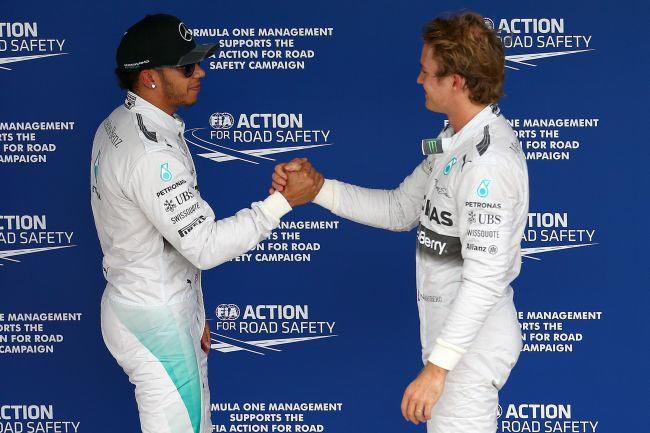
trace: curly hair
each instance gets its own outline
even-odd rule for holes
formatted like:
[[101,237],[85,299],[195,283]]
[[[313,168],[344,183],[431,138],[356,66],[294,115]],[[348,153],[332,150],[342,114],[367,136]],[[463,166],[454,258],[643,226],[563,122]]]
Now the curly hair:
[[121,89],[133,91],[138,81],[139,77],[140,70],[129,71],[118,68],[114,71],[117,78],[118,84]]
[[503,94],[503,85],[505,77],[504,66],[504,48],[496,32],[487,26],[482,16],[472,12],[466,12],[446,18],[437,18],[426,24],[422,32],[422,38],[425,43],[433,48],[433,55],[439,66],[438,76],[446,76],[452,74],[457,74],[465,78],[470,100],[476,103],[487,104],[496,102]]

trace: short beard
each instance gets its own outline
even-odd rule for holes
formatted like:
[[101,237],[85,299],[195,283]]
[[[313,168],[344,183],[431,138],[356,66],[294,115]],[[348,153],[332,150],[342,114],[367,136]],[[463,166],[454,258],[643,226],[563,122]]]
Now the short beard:
[[171,82],[166,79],[166,72],[163,68],[161,71],[161,87],[164,94],[168,102],[172,105],[178,107],[187,105],[183,99],[183,95],[179,94],[174,88]]

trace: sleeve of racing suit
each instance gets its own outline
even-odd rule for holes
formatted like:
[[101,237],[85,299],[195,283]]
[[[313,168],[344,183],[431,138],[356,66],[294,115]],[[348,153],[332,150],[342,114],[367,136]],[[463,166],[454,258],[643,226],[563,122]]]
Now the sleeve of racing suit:
[[194,178],[184,164],[172,153],[162,150],[146,153],[135,162],[128,182],[130,195],[156,228],[169,243],[196,267],[203,270],[211,268],[245,253],[268,236],[273,229],[278,226],[281,217],[292,209],[284,197],[276,192],[263,201],[253,203],[250,209],[243,209],[231,217],[215,221],[215,215],[208,203],[203,200],[193,186]]
[[520,265],[521,217],[522,193],[515,176],[501,165],[483,165],[470,166],[460,181],[457,191],[456,205],[459,213],[459,226],[463,260],[462,282],[428,360],[432,363],[451,371],[471,345],[480,330],[492,308],[507,294],[510,282],[517,276]]
[[395,190],[369,189],[333,180],[326,179],[314,202],[340,216],[362,224],[394,231],[404,231],[412,229],[417,223],[419,218],[427,181],[430,172],[429,161],[424,160]]

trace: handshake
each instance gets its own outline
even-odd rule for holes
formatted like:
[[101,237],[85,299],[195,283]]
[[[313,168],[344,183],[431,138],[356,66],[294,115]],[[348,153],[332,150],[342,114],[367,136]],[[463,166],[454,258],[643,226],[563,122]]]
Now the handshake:
[[280,192],[288,202],[292,208],[309,202],[313,200],[319,192],[324,182],[324,177],[318,172],[314,168],[307,158],[296,158],[287,163],[278,164],[275,168],[272,178],[272,186],[269,191],[270,195],[276,191]]

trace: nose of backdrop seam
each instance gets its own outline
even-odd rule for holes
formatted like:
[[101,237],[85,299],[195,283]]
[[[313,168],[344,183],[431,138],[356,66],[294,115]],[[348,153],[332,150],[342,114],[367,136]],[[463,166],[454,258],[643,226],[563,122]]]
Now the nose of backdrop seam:
[[117,49],[116,60],[118,68],[127,71],[131,70],[148,69],[165,66],[181,66],[199,62],[213,54],[218,48],[218,44],[197,44],[194,39],[192,33],[179,18],[167,14],[156,14],[147,16],[129,28],[123,36]]

